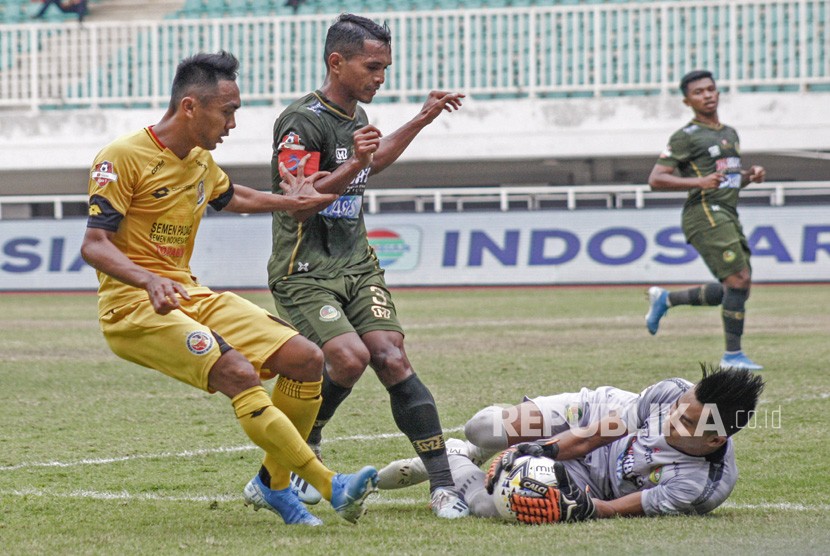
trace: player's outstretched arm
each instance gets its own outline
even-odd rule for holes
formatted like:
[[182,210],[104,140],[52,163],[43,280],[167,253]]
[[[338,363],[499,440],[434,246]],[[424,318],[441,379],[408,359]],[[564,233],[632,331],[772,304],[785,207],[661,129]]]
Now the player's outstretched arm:
[[431,123],[443,112],[452,112],[461,108],[464,94],[444,91],[432,91],[427,98],[420,111],[415,117],[391,134],[383,138],[377,151],[374,155],[372,165],[372,173],[378,173],[396,161],[422,129]]
[[98,228],[87,228],[81,248],[81,253],[85,261],[97,270],[115,278],[128,285],[146,290],[156,313],[164,315],[180,306],[178,297],[191,299],[183,285],[170,279],[158,275],[136,264],[125,255],[112,241],[113,232]]
[[278,195],[261,191],[242,185],[234,184],[234,192],[229,203],[225,206],[225,210],[238,213],[288,212],[293,215],[305,212],[312,214],[327,206],[336,199],[337,195],[333,194],[321,193],[314,187],[317,181],[329,175],[329,172],[317,172],[309,176],[304,175],[305,164],[311,156],[307,154],[300,162],[298,166],[296,176],[291,174],[281,162],[279,168],[282,180],[279,184],[284,194]]
[[642,503],[642,492],[635,492],[614,500],[606,501],[595,499],[593,501],[596,508],[596,518],[606,518],[618,516],[623,517],[634,517],[646,515]]

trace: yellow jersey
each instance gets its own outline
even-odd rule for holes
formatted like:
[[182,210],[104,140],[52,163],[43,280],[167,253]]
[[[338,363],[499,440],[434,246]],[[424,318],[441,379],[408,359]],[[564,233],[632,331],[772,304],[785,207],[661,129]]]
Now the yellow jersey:
[[[190,269],[190,261],[199,224],[208,204],[221,211],[233,195],[233,187],[227,174],[215,163],[210,152],[200,148],[194,148],[183,160],[165,147],[154,133],[151,126],[120,138],[103,148],[96,157],[91,170],[88,188],[90,197],[88,227],[105,229],[114,233],[113,242],[132,262],[150,271],[183,284],[191,294],[210,293],[209,289],[200,285]],[[103,315],[117,307],[148,299],[146,291],[126,284],[99,271],[99,314]]]

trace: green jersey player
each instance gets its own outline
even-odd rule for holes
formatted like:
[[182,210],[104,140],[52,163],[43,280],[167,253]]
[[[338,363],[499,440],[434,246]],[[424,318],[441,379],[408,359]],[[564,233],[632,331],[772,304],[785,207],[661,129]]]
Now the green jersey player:
[[[393,416],[398,427],[409,439],[429,472],[432,510],[441,518],[455,518],[468,514],[467,506],[454,487],[437,410],[431,393],[415,373],[404,351],[403,332],[379,262],[368,242],[363,215],[363,193],[370,175],[381,171],[398,158],[418,133],[442,112],[460,109],[462,94],[432,91],[417,116],[393,133],[382,138],[379,130],[370,124],[358,102],[369,103],[385,80],[385,70],[391,63],[391,37],[389,29],[363,17],[343,13],[328,30],[324,51],[327,73],[323,86],[290,105],[280,116],[274,126],[273,176],[275,193],[279,193],[279,164],[291,170],[307,155],[306,172],[331,171],[313,185],[320,193],[335,193],[340,197],[321,211],[309,210],[287,214],[273,213],[273,249],[269,264],[269,285],[279,312],[292,321],[302,334],[322,347],[326,361],[322,392],[322,402],[315,425],[307,432],[309,445],[319,450],[322,428],[370,364],[389,393]],[[296,486],[306,500],[312,502],[315,495],[299,480]]]
[[683,102],[693,110],[695,118],[671,136],[669,144],[656,163],[649,178],[651,189],[661,191],[689,191],[682,213],[682,227],[687,240],[698,252],[718,282],[706,284],[686,290],[669,292],[656,286],[649,289],[649,311],[645,319],[650,334],[656,334],[661,319],[671,307],[679,305],[707,306],[721,305],[726,348],[720,366],[759,371],[763,367],[752,361],[743,353],[741,345],[744,323],[745,307],[751,284],[750,249],[738,217],[737,206],[740,189],[750,184],[764,182],[766,172],[762,166],[751,166],[749,170],[742,170],[738,134],[734,129],[721,123],[718,116],[719,92],[710,71],[696,70],[684,76],[679,84],[684,96]]

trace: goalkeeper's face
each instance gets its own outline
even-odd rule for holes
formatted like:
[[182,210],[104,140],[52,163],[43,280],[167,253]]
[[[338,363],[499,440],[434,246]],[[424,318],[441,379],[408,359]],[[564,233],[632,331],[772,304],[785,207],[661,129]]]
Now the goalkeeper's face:
[[699,402],[695,396],[694,390],[690,390],[679,398],[671,408],[668,418],[664,423],[664,433],[667,443],[674,448],[689,455],[702,456],[713,452],[722,446],[727,438],[716,406],[705,405]]

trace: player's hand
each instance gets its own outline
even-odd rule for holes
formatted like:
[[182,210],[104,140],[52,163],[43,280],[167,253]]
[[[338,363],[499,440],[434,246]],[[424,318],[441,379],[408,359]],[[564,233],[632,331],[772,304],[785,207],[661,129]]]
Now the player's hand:
[[485,476],[485,488],[489,494],[493,494],[496,481],[498,480],[503,470],[508,470],[512,469],[516,456],[517,451],[516,447],[510,447],[497,455],[493,460]]
[[353,137],[354,156],[360,163],[363,168],[371,166],[374,158],[374,154],[379,148],[382,135],[379,129],[371,125],[367,125],[354,132]]
[[514,492],[510,497],[511,510],[516,514],[518,521],[528,524],[537,524],[582,521],[593,518],[597,515],[594,503],[587,490],[583,490],[574,484],[566,470],[560,462],[556,462],[553,467],[558,483],[556,487],[546,485],[528,477],[521,479],[520,485],[534,494],[522,495]]
[[512,470],[516,460],[521,457],[527,455],[538,457],[547,457],[551,459],[555,458],[559,451],[558,440],[544,440],[542,441],[520,443],[502,452],[492,461],[485,478],[485,488],[491,495],[495,489],[495,485],[503,471],[509,472]]
[[330,172],[318,171],[309,176],[305,176],[305,166],[311,155],[305,155],[297,166],[296,175],[292,174],[282,162],[279,163],[279,171],[282,179],[280,186],[286,198],[292,200],[294,208],[288,212],[292,215],[311,209],[319,209],[329,205],[339,196],[335,194],[328,194],[320,193],[314,186],[316,181],[330,174]]
[[419,115],[423,118],[424,125],[428,125],[443,111],[451,112],[460,109],[462,105],[462,100],[466,95],[459,93],[455,93],[444,91],[431,91],[424,104]]
[[180,307],[179,296],[187,301],[191,298],[183,285],[168,278],[155,275],[145,284],[145,289],[148,293],[149,299],[156,313],[161,315],[165,315]]
[[724,174],[720,172],[716,172],[700,178],[698,178],[698,187],[703,190],[712,189],[718,189],[725,178]]
[[757,165],[753,165],[747,173],[747,177],[750,183],[761,183],[765,181],[766,173],[765,168]]

